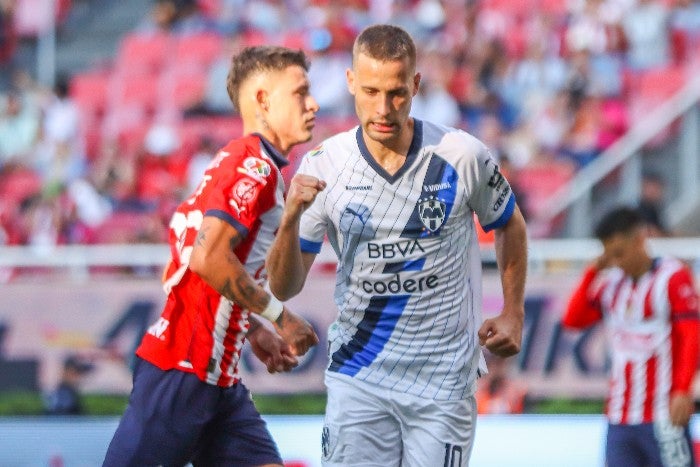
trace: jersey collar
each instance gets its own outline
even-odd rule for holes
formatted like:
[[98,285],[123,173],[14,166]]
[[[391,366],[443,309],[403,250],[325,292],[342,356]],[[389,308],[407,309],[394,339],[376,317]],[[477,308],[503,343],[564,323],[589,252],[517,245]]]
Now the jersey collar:
[[367,162],[376,172],[390,183],[392,183],[399,179],[408,169],[412,164],[416,157],[422,145],[423,133],[423,128],[422,121],[414,118],[414,128],[413,137],[404,163],[400,169],[392,176],[380,166],[374,159],[366,145],[362,136],[362,125],[358,126],[356,133],[356,138],[358,146],[363,157]]
[[253,133],[253,135],[257,136],[260,140],[263,147],[265,151],[280,169],[284,167],[289,164],[288,159],[283,156],[264,136],[259,133]]

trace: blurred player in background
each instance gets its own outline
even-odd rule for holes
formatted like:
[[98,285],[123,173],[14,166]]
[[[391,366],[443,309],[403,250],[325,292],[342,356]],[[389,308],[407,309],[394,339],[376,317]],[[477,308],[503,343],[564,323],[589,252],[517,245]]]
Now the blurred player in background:
[[603,243],[604,253],[585,272],[581,281],[571,298],[563,319],[563,326],[581,329],[603,320],[606,327],[612,361],[610,385],[606,411],[609,423],[606,446],[607,467],[666,466],[682,467],[695,465],[692,445],[688,424],[694,409],[692,383],[698,361],[700,332],[697,295],[690,269],[677,259],[666,257],[652,258],[647,251],[645,221],[636,209],[622,207],[607,213],[596,228],[596,236]]
[[[245,136],[230,142],[215,157],[194,194],[179,206],[170,223],[171,260],[163,277],[168,300],[160,317],[147,331],[136,353],[139,358],[134,373],[134,385],[128,406],[108,450],[104,464],[109,466],[182,465],[283,465],[277,448],[238,375],[238,363],[245,338],[249,340],[255,353],[272,372],[289,370],[297,364],[296,358],[319,341],[310,324],[292,312],[266,290],[264,260],[282,214],[284,186],[279,168],[287,163],[286,156],[294,145],[310,140],[318,106],[309,89],[307,60],[303,52],[279,47],[249,47],[233,59],[226,86],[232,101],[241,113]],[[271,321],[279,336],[258,322],[258,315]]]
[[[364,30],[354,42],[352,69],[347,71],[347,81],[361,126],[330,138],[306,155],[290,186],[280,229],[268,257],[271,291],[284,300],[300,292],[326,234],[339,259],[335,300],[340,313],[329,329],[330,363],[326,373],[328,400],[322,437],[324,466],[360,465],[418,467],[436,465],[467,466],[473,442],[476,417],[475,380],[484,369],[480,343],[501,357],[511,356],[520,350],[524,311],[524,287],[526,272],[526,227],[510,187],[484,145],[465,132],[409,117],[412,99],[419,87],[414,40],[401,28],[377,24]],[[481,263],[473,216],[474,211],[486,230],[496,229],[496,246],[505,302],[501,315],[481,323]]]
[[84,413],[80,387],[85,375],[93,369],[93,364],[89,361],[77,355],[70,355],[64,360],[61,374],[61,378],[57,387],[46,396],[45,401],[45,413],[52,415],[80,415]]

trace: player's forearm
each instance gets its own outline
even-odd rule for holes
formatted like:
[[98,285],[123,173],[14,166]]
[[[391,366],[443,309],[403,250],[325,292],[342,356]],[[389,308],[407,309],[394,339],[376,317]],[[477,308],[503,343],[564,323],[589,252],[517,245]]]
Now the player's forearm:
[[241,242],[241,237],[236,230],[224,224],[217,219],[205,218],[197,237],[189,263],[190,269],[199,276],[210,286],[226,298],[244,308],[256,313],[262,312],[270,302],[270,294],[260,286],[256,282],[245,269],[235,253],[235,248]]
[[525,223],[520,212],[517,208],[512,217],[504,227],[496,231],[495,240],[496,256],[501,278],[504,300],[504,311],[524,314],[524,298],[527,269],[527,236]]
[[263,312],[270,300],[270,294],[254,281],[234,254],[230,253],[222,257],[211,256],[207,261],[207,266],[202,270],[197,271],[201,278],[227,299],[236,303],[242,307],[256,313]]
[[270,289],[276,297],[282,300],[286,300],[298,294],[302,289],[306,278],[307,272],[300,247],[299,230],[299,218],[283,219],[267,257],[266,265]]

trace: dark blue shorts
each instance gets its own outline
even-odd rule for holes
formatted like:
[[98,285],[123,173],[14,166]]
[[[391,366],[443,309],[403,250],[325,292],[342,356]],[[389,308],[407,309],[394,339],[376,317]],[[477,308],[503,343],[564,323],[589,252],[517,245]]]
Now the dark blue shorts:
[[658,424],[647,423],[634,425],[609,425],[606,444],[606,462],[608,467],[695,467],[692,439],[688,428],[683,429],[666,424]]
[[141,359],[137,359],[134,375],[134,383],[128,406],[121,420],[107,451],[103,466],[182,466],[190,462],[196,466],[254,466],[266,464],[283,464],[277,448],[264,422],[255,407],[245,386],[241,383],[229,388],[222,388],[202,382],[196,375],[176,370],[164,371]]

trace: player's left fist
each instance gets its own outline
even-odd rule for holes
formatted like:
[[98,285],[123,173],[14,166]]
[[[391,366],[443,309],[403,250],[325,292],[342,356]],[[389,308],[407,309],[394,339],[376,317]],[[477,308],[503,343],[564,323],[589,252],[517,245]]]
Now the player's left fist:
[[501,314],[499,316],[485,320],[478,332],[480,345],[485,346],[492,354],[502,357],[509,357],[519,353],[521,347],[523,323],[521,319]]
[[252,349],[257,358],[265,364],[269,373],[284,372],[290,371],[298,365],[298,361],[287,344],[281,337],[265,327],[261,325],[253,332],[248,335],[248,339]]
[[317,344],[319,340],[312,326],[303,318],[290,310],[285,306],[279,317],[273,324],[277,332],[290,347],[293,354],[297,356],[302,356],[312,347]]
[[297,213],[300,213],[307,209],[315,199],[317,195],[320,191],[324,190],[326,186],[326,182],[310,175],[300,174],[295,174],[291,181],[287,196],[287,207]]

